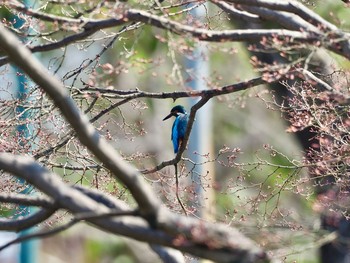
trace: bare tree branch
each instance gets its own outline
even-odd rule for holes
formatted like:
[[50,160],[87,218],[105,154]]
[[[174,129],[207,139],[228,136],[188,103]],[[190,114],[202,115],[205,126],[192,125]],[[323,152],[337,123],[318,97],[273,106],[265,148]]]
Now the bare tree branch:
[[7,7],[18,11],[21,12],[26,15],[29,16],[46,21],[51,22],[62,24],[73,24],[82,23],[83,19],[79,21],[80,20],[68,17],[62,17],[55,15],[53,15],[34,10],[25,6],[25,5],[17,1],[7,0],[5,0],[3,4]]
[[6,203],[10,203],[28,206],[39,206],[45,208],[51,208],[54,206],[54,202],[49,199],[49,198],[41,196],[36,196],[21,194],[15,194],[11,193],[7,194],[3,193],[1,194],[0,195],[0,202]]
[[12,231],[19,231],[35,226],[40,223],[41,223],[50,217],[56,210],[57,209],[42,209],[37,212],[31,214],[31,215],[21,218],[12,219],[8,219],[0,218],[0,228],[1,230]]
[[138,240],[160,245],[172,247],[185,252],[198,256],[221,262],[231,262],[239,259],[243,262],[267,262],[267,256],[255,243],[242,235],[239,231],[220,224],[212,224],[193,218],[188,218],[184,216],[179,216],[161,207],[155,222],[157,228],[153,228],[144,220],[131,215],[135,215],[133,211],[115,210],[116,214],[122,214],[129,215],[122,218],[109,216],[112,211],[105,206],[96,202],[78,190],[66,185],[57,177],[41,166],[35,163],[33,159],[28,157],[20,157],[5,153],[0,153],[0,166],[4,171],[12,173],[16,176],[23,179],[57,201],[58,205],[64,209],[68,210],[76,216],[82,215],[91,223],[106,231],[127,236]]
[[170,263],[184,263],[185,261],[184,257],[180,252],[170,248],[167,248],[155,245],[150,245],[151,249],[155,251],[159,256],[162,260],[163,262]]
[[[269,83],[261,77],[257,77],[252,79],[229,85],[212,89],[196,90],[185,91],[163,92],[148,92],[140,90],[140,89],[124,91],[120,90],[113,90],[109,89],[101,88],[88,87],[79,91],[89,94],[89,92],[98,92],[101,94],[108,94],[115,97],[115,98],[128,100],[133,99],[142,98],[165,99],[172,99],[176,100],[180,98],[195,97],[208,97],[210,98],[223,95],[237,92],[261,85]],[[278,79],[274,80],[278,82]]]
[[29,240],[36,238],[42,238],[49,237],[53,235],[61,232],[68,229],[78,223],[80,221],[72,220],[71,221],[61,226],[48,230],[44,231],[36,232],[29,234],[17,237],[17,238],[1,246],[0,247],[0,251],[1,251],[7,248],[12,245],[16,244]]
[[15,64],[21,68],[42,88],[47,92],[56,105],[76,132],[78,137],[83,144],[96,155],[113,174],[126,185],[139,205],[141,213],[152,221],[156,214],[159,206],[159,202],[152,194],[152,192],[147,184],[144,184],[135,169],[123,161],[117,152],[103,139],[84,115],[80,114],[79,110],[72,99],[67,92],[63,85],[55,78],[35,59],[31,56],[31,52],[25,47],[9,32],[0,24],[0,40],[2,49],[7,53],[9,57]]
[[[266,83],[261,77],[253,79],[235,84],[229,85],[218,89],[204,90],[185,92],[171,93],[174,95],[172,98],[179,96],[200,96],[202,97],[191,109],[189,120],[185,136],[182,143],[178,153],[173,160],[164,161],[158,165],[152,168],[146,169],[140,172],[144,174],[148,174],[156,172],[168,166],[176,164],[180,161],[183,153],[186,148],[189,136],[192,128],[196,113],[210,98],[243,90]],[[161,96],[167,95],[168,94],[162,93]]]
[[[307,43],[312,44],[317,43],[331,50],[350,59],[350,44],[349,35],[339,30],[338,28],[296,1],[281,2],[272,0],[252,0],[248,1],[234,0],[229,1],[230,2],[252,7],[251,10],[267,19],[277,21],[288,28],[292,28],[294,30],[272,29],[224,30],[209,30],[181,24],[181,23],[171,20],[166,16],[158,16],[146,11],[134,9],[126,9],[116,18],[96,20],[83,18],[77,19],[58,17],[57,18],[47,15],[46,20],[61,23],[73,24],[81,28],[81,32],[73,34],[54,43],[46,44],[30,48],[32,52],[39,52],[53,50],[70,44],[87,37],[102,29],[114,27],[126,24],[129,20],[135,22],[129,25],[130,29],[134,29],[140,26],[140,22],[168,30],[177,34],[184,35],[189,35],[200,40],[220,42],[225,41],[258,41],[264,38],[277,38],[294,42]],[[32,10],[27,10],[22,6],[14,6],[23,12],[28,12],[32,15],[44,18],[46,14],[38,13]],[[8,62],[7,57],[0,59],[0,66]],[[227,10],[228,6],[222,6]],[[324,30],[321,33],[319,27]],[[323,35],[327,33],[327,38]],[[269,8],[269,10],[260,8]]]
[[211,0],[211,2],[220,8],[224,11],[231,15],[237,19],[238,19],[253,23],[257,23],[261,22],[261,20],[258,15],[252,14],[246,11],[242,11],[236,8],[231,4],[229,4],[225,1],[219,0]]
[[283,27],[290,30],[296,31],[300,31],[313,32],[318,34],[322,33],[321,32],[318,28],[311,24],[306,22],[300,17],[292,13],[286,12],[282,12],[260,7],[252,6],[246,6],[244,9],[249,12],[253,14],[257,15],[261,18],[266,20],[273,21],[279,24]]
[[302,4],[297,1],[293,0],[284,1],[272,0],[246,0],[248,1],[242,0],[227,0],[227,2],[230,2],[243,5],[262,7],[268,8],[272,10],[283,11],[291,13],[296,14],[307,22],[310,23],[316,27],[322,26],[330,30],[338,30],[336,26],[330,23],[315,13],[312,12]]

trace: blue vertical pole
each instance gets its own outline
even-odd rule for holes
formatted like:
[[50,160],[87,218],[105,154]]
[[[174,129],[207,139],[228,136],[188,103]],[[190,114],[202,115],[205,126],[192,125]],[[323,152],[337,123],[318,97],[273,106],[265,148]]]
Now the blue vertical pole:
[[[17,86],[17,92],[16,96],[22,105],[18,106],[16,110],[17,114],[20,114],[19,121],[23,121],[25,123],[17,125],[17,130],[20,141],[20,144],[22,144],[21,140],[34,139],[30,137],[33,135],[33,125],[26,121],[30,118],[30,111],[26,111],[24,106],[25,102],[29,100],[28,96],[30,91],[29,83],[25,76],[24,72],[19,69],[20,68],[15,67]],[[20,251],[18,261],[20,263],[38,263],[38,241],[34,240],[28,240],[30,241],[25,241],[20,244]],[[30,207],[21,206],[18,216],[26,216],[30,214]],[[23,25],[23,21],[19,18],[15,17],[16,20],[15,27],[19,28]],[[31,188],[27,185],[24,190],[20,193],[25,194],[31,194]],[[19,233],[19,235],[26,235],[32,232],[34,229],[28,229]],[[28,6],[28,1],[24,1],[24,5]],[[19,180],[25,186],[25,180]],[[30,146],[29,150],[32,148]]]
[[[196,118],[189,141],[189,154],[191,159],[196,163],[200,163],[205,162],[205,158],[200,155],[210,153],[212,148],[212,104],[209,100],[197,113]],[[199,90],[207,89],[207,82],[209,75],[208,51],[205,43],[197,43],[194,52],[194,59],[187,61],[187,68],[189,69],[193,79],[189,84],[192,89]],[[199,165],[194,168],[192,175],[192,180],[193,180],[196,197],[192,205],[195,210],[195,215],[202,217],[206,217],[203,208],[208,209],[206,200],[208,200],[208,191],[204,193],[202,183],[202,176],[209,172],[209,176],[212,176],[213,170],[208,165]],[[207,7],[204,4],[194,9],[190,12],[196,19],[203,19],[207,11]],[[192,105],[199,101],[198,100],[192,100]]]
[[[19,263],[37,263],[37,251],[38,241],[34,240],[29,241],[23,241],[20,245]],[[27,100],[26,96],[28,95],[27,81],[23,73],[17,68],[14,69],[18,72],[17,77],[17,85],[18,89],[17,94],[17,98],[21,100],[23,104]],[[24,140],[31,139],[33,132],[33,126],[29,123],[18,125],[17,129],[19,138]],[[17,113],[21,114],[19,120],[27,122],[25,121],[30,117],[28,111],[23,111],[25,110],[23,106],[19,106],[17,109]],[[25,206],[19,206],[20,212],[18,216],[26,216],[31,213],[30,209],[32,208]],[[31,190],[30,186],[26,186],[24,190],[20,193],[25,194],[30,194]],[[22,231],[18,235],[26,235],[32,232],[32,229]],[[25,180],[19,180],[25,186]]]

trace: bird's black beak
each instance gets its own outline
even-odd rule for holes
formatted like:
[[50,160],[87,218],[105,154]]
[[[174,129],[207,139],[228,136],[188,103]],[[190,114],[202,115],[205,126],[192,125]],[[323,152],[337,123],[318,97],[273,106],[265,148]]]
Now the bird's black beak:
[[173,113],[170,113],[170,114],[166,116],[163,120],[163,121],[168,119],[173,116]]

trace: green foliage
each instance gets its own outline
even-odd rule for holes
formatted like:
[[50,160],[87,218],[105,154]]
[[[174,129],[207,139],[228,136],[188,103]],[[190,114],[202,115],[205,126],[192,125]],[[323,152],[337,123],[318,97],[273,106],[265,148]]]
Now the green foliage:
[[131,263],[135,262],[132,255],[130,251],[124,242],[120,239],[118,240],[116,239],[112,242],[106,242],[99,240],[88,239],[85,244],[85,249],[86,253],[85,258],[85,262],[88,263],[111,262],[120,262]]

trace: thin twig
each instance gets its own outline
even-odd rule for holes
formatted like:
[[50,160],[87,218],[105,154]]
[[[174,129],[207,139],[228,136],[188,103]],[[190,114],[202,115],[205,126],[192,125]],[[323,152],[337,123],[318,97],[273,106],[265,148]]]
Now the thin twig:
[[178,173],[177,164],[178,163],[174,164],[175,168],[175,172],[176,186],[176,197],[180,205],[186,216],[187,216],[187,212],[180,198],[179,193],[179,186]]
[[1,251],[10,246],[14,244],[15,244],[29,240],[35,238],[45,238],[63,231],[66,230],[81,221],[84,220],[98,219],[103,217],[120,216],[134,216],[138,215],[138,211],[137,210],[129,211],[123,211],[117,210],[119,211],[114,211],[106,213],[98,214],[87,212],[89,213],[82,213],[77,215],[69,222],[53,229],[37,232],[30,234],[21,236],[9,242],[2,246],[0,246],[0,251]]

